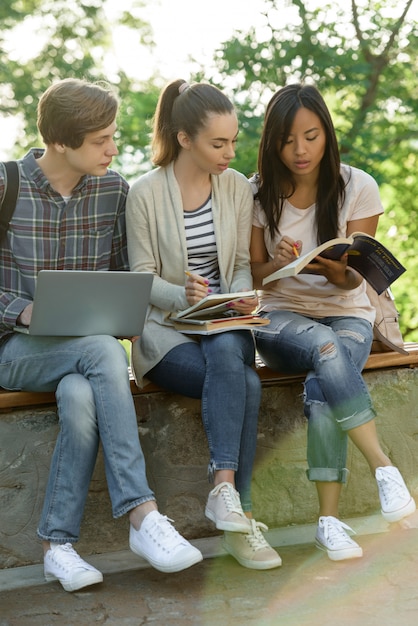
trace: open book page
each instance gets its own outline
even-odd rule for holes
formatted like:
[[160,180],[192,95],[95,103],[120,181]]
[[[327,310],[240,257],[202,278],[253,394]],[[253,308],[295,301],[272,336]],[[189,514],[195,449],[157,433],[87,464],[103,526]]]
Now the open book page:
[[252,298],[257,296],[255,289],[250,291],[229,293],[225,294],[210,294],[194,305],[183,310],[172,316],[171,319],[194,318],[204,318],[208,319],[217,316],[219,317],[222,313],[230,312],[232,307],[228,306],[229,303],[246,298]]
[[318,256],[322,253],[324,257],[332,259],[339,259],[344,253],[349,248],[351,241],[341,238],[337,238],[324,243],[309,252],[302,255],[282,268],[276,271],[263,279],[263,285],[278,279],[296,275],[299,273]]
[[346,238],[337,238],[324,243],[313,250],[301,256],[282,268],[274,272],[263,279],[263,285],[276,280],[299,274],[304,272],[315,273],[314,269],[305,270],[306,266],[318,256],[338,260],[346,251],[348,255],[348,265],[360,273],[378,293],[381,293],[406,270],[402,265],[386,247],[373,237],[364,233],[357,232]]

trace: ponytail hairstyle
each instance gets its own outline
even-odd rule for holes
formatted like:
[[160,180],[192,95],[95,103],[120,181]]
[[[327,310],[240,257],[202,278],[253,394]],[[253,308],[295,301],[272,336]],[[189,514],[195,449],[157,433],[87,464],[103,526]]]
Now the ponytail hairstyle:
[[292,84],[279,89],[273,96],[267,106],[258,157],[258,176],[259,190],[257,196],[266,215],[271,238],[279,231],[279,223],[285,200],[295,192],[296,184],[292,174],[281,159],[281,153],[289,136],[296,113],[302,107],[310,110],[319,117],[326,136],[325,152],[320,164],[316,205],[317,245],[337,236],[338,228],[338,215],[345,198],[345,184],[340,171],[340,155],[334,127],[329,111],[323,98],[315,86],[310,85]]
[[229,99],[216,87],[210,84],[200,83],[189,85],[186,81],[179,79],[168,84],[160,95],[153,120],[152,155],[152,162],[158,166],[166,166],[177,158],[180,151],[180,145],[177,139],[177,134],[181,131],[185,132],[190,139],[194,139],[205,126],[208,118],[212,114],[220,115],[233,112],[234,108]]

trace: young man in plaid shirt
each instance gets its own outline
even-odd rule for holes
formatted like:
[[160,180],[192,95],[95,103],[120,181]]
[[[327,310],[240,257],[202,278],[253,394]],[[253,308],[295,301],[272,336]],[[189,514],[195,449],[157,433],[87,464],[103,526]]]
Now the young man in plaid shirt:
[[[103,448],[107,480],[114,518],[129,514],[131,549],[161,571],[175,573],[202,560],[201,553],[177,533],[167,518],[158,512],[155,497],[147,482],[144,459],[139,441],[136,416],[131,392],[125,351],[116,338],[102,335],[85,337],[39,337],[15,332],[15,326],[29,326],[37,273],[44,269],[73,270],[128,270],[125,225],[125,203],[128,185],[120,175],[108,169],[114,156],[118,153],[114,140],[118,100],[107,86],[66,78],[51,86],[41,97],[38,107],[38,127],[46,148],[32,150],[18,162],[21,182],[15,210],[2,246],[0,262],[0,386],[9,389],[56,392],[60,429],[52,459],[38,534],[44,545],[44,567],[47,580],[58,579],[68,592],[102,581],[102,574],[79,557],[71,545],[78,540],[83,512],[100,440]],[[4,167],[0,163],[0,199],[5,193]]]

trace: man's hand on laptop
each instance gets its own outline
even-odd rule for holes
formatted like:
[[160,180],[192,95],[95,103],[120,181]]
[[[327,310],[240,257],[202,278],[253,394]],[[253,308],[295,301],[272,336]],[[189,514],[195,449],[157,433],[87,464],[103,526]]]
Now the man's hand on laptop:
[[17,325],[25,326],[29,326],[30,324],[32,314],[33,304],[34,303],[31,303],[23,310],[17,319]]

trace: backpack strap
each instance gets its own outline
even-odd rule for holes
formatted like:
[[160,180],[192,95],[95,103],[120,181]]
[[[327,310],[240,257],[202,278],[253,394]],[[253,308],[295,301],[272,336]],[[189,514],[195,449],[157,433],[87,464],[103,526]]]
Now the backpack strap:
[[9,224],[15,209],[20,187],[20,174],[18,165],[16,161],[4,162],[5,172],[5,192],[0,205],[0,242],[2,241],[4,236],[8,229]]

